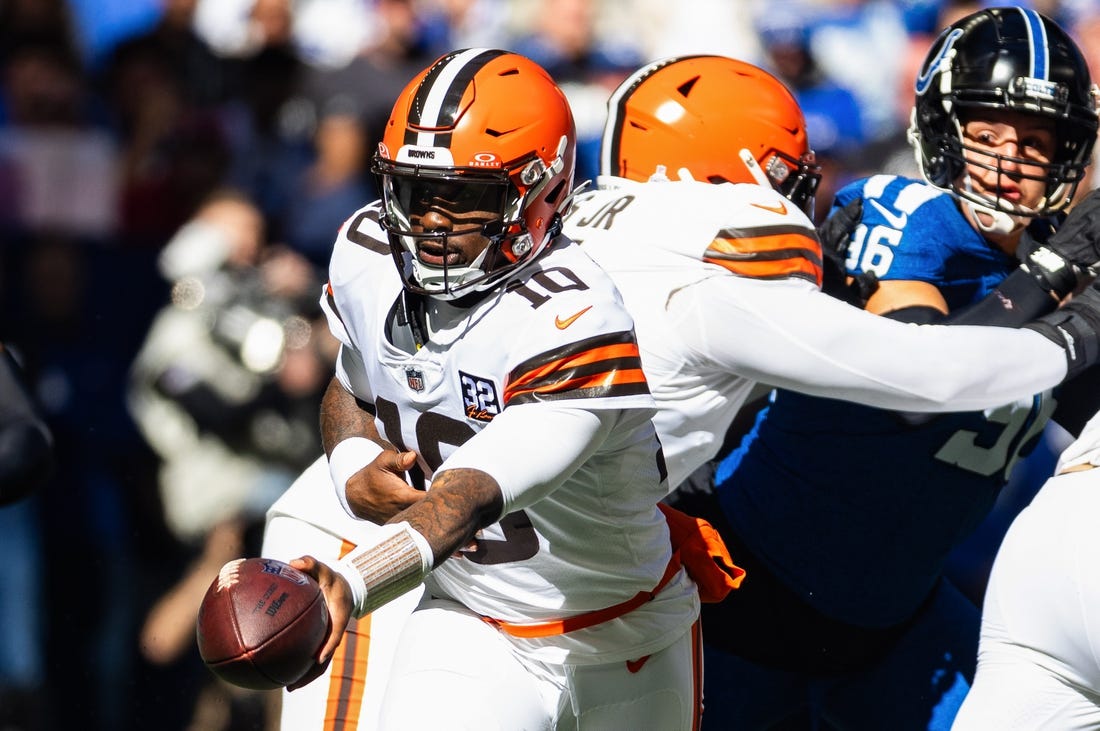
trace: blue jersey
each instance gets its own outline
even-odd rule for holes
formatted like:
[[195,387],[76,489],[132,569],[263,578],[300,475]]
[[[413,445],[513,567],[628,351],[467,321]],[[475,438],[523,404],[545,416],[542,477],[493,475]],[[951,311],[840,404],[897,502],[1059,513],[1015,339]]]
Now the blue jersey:
[[[720,464],[715,482],[727,521],[759,559],[789,588],[824,615],[863,627],[888,627],[913,616],[938,579],[948,552],[986,516],[1015,461],[1033,447],[1054,406],[1048,393],[991,411],[939,415],[914,425],[893,412],[780,390],[738,449]],[[862,222],[853,235],[848,264],[850,272],[874,271],[881,280],[921,280],[937,286],[953,311],[981,299],[1016,266],[1016,260],[985,240],[967,223],[952,197],[918,181],[890,176],[876,176],[847,185],[837,196],[835,206],[844,206],[856,196],[864,196]]]

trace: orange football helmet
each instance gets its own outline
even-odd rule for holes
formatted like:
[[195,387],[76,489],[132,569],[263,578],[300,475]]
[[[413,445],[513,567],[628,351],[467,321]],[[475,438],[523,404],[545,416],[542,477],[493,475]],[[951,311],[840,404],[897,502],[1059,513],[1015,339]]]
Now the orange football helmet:
[[804,116],[792,93],[776,78],[756,66],[726,57],[702,55],[670,58],[647,65],[625,80],[610,97],[601,148],[600,173],[643,182],[665,174],[673,177],[685,168],[695,180],[717,183],[726,182],[753,183],[774,187],[808,213],[821,175],[808,141]]
[[[568,205],[576,156],[575,125],[566,97],[544,69],[525,57],[501,50],[478,48],[449,52],[413,79],[398,98],[371,166],[384,200],[380,223],[387,231],[397,265],[409,290],[447,299],[490,288],[509,273],[534,259],[560,230],[562,210]],[[472,231],[412,231],[411,216],[417,202],[438,197],[474,211],[499,211],[500,219],[477,225],[490,243],[477,259],[463,266],[451,265],[428,265],[418,257],[418,247],[427,240],[446,249],[448,236]]]

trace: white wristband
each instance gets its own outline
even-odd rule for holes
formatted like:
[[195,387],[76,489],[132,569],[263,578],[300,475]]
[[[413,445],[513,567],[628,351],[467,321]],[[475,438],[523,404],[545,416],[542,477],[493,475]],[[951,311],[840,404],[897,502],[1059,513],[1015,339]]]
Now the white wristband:
[[330,566],[345,579],[351,588],[354,616],[361,617],[419,585],[432,568],[434,562],[432,550],[426,538],[405,521],[381,526],[369,545],[357,548]]
[[364,437],[351,437],[340,442],[334,447],[328,460],[329,471],[333,481],[338,499],[343,508],[349,516],[356,517],[348,502],[346,491],[346,483],[352,476],[372,462],[375,458],[385,450],[375,442]]
[[365,605],[367,592],[365,580],[354,565],[346,557],[330,564],[330,567],[347,581],[350,587],[352,596],[352,613],[357,619],[364,615],[362,611]]

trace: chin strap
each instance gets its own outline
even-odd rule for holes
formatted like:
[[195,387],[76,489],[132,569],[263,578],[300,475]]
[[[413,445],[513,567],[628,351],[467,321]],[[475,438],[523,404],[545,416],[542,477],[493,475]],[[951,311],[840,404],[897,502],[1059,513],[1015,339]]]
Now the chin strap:
[[[969,208],[974,225],[984,234],[998,235],[1002,236],[1012,234],[1027,225],[1028,219],[1012,215],[1006,212],[980,205],[968,200],[964,200],[965,205]],[[987,224],[983,221],[982,214],[992,219],[992,223]]]
[[[974,224],[982,234],[1003,236],[1011,234],[1026,226],[1029,221],[1027,217],[1015,216],[1005,211],[985,205],[980,204],[972,200],[960,197],[969,210]],[[966,174],[963,181],[965,190],[969,193],[974,194],[969,174]],[[980,214],[984,214],[992,220],[990,224],[985,224]]]

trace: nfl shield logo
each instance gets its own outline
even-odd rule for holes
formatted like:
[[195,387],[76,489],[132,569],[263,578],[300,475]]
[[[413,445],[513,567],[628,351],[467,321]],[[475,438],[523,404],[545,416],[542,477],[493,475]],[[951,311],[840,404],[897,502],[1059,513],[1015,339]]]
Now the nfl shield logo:
[[412,389],[416,392],[422,392],[425,387],[424,379],[422,371],[418,368],[412,367],[406,367],[405,371],[408,385]]

